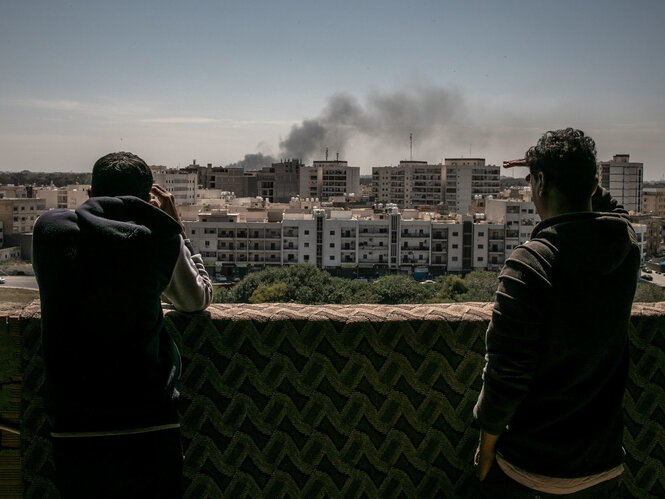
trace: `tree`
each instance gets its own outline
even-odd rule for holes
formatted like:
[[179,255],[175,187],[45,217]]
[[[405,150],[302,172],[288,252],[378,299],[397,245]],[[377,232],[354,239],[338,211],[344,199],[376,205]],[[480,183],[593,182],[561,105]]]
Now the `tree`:
[[278,302],[283,302],[288,290],[288,286],[284,283],[277,283],[270,286],[260,285],[254,291],[249,299],[249,303],[255,304],[255,303]]
[[432,294],[428,287],[414,281],[412,277],[405,275],[391,275],[382,277],[373,283],[373,291],[379,298],[378,303],[385,304],[401,304],[424,303]]

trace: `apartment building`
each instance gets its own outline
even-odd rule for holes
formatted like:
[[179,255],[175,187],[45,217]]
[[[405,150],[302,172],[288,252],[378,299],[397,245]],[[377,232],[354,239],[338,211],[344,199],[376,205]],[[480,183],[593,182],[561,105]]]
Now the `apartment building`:
[[431,165],[424,161],[400,161],[399,166],[372,167],[372,185],[374,201],[383,204],[394,203],[400,208],[413,208],[426,205],[436,206],[444,201],[443,183],[445,177],[443,165]]
[[628,154],[619,154],[614,156],[612,160],[598,162],[598,167],[601,186],[609,190],[612,196],[629,211],[637,213],[642,211],[642,201],[643,195],[642,191],[643,179],[643,163],[631,162]]
[[665,187],[646,187],[643,189],[642,202],[642,212],[648,214],[663,217],[665,216]]
[[470,216],[459,216],[454,220],[433,218],[430,213],[419,214],[418,218],[407,218],[393,204],[382,211],[354,210],[350,211],[313,209],[308,213],[283,211],[280,218],[268,216],[268,212],[231,213],[224,210],[199,215],[198,221],[184,222],[194,248],[201,252],[205,265],[216,273],[228,273],[241,268],[308,263],[323,269],[376,269],[379,273],[393,271],[412,272],[417,268],[426,268],[430,273],[466,272],[476,269],[498,270],[519,240],[512,231],[519,233],[518,225],[512,225],[512,208],[504,217],[511,225]]
[[89,198],[89,193],[90,185],[80,185],[69,185],[62,187],[56,187],[52,186],[46,187],[37,187],[33,188],[34,197],[45,201],[45,206],[46,210],[59,208],[73,210],[83,203]]
[[485,158],[446,158],[444,162],[445,170],[445,201],[449,211],[453,213],[466,214],[470,211],[469,207],[476,196],[486,197],[490,196],[497,197],[500,190],[500,168],[495,165],[485,165]]
[[28,233],[32,232],[33,225],[38,216],[46,210],[46,205],[44,199],[28,198],[4,198],[0,200],[0,220],[3,224],[5,237],[11,234],[24,233]]
[[337,198],[352,193],[359,197],[360,193],[360,167],[349,167],[347,161],[336,160],[330,161],[314,161],[312,166],[302,166],[301,171],[299,192],[301,197],[312,198],[317,198],[327,201],[333,198]]
[[486,202],[486,206],[485,217],[488,222],[501,225],[505,229],[504,240],[505,246],[503,252],[506,259],[510,256],[512,252],[517,246],[526,242],[531,238],[531,234],[535,226],[540,222],[540,218],[536,211],[534,203],[530,201],[525,201],[517,199],[495,199],[489,198]]
[[187,170],[169,169],[163,166],[150,166],[153,176],[154,182],[162,186],[172,194],[177,205],[192,205],[196,203],[197,181],[197,174]]
[[291,198],[299,196],[301,177],[301,170],[304,166],[299,159],[288,159],[264,168],[256,173],[258,196],[275,203],[284,202],[289,202]]

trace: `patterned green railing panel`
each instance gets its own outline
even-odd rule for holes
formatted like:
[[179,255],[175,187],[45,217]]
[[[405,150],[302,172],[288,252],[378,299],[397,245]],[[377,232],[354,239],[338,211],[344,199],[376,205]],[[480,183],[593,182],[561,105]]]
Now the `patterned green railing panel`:
[[[453,497],[469,495],[475,480],[471,463],[479,432],[472,427],[472,411],[481,383],[485,334],[491,306],[478,304],[381,307],[306,306],[279,304],[271,305],[214,306],[204,314],[167,313],[167,327],[180,346],[184,361],[180,401],[185,449],[186,497]],[[626,450],[625,495],[636,497],[665,497],[665,392],[665,303],[634,307],[631,328],[631,370],[626,397]],[[43,411],[43,366],[39,352],[39,322],[32,311],[23,321],[23,362],[24,374],[22,434],[23,468],[26,497],[57,497],[52,481],[53,467],[48,440],[48,422]]]

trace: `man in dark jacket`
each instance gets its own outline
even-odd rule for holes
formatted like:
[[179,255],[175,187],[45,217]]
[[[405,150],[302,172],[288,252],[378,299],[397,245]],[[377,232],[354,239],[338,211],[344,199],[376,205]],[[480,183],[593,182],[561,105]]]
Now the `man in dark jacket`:
[[211,284],[200,257],[195,254],[185,234],[170,193],[153,183],[151,171],[143,160],[131,153],[113,153],[99,159],[93,167],[91,198],[74,211],[54,210],[39,216],[33,231],[33,264],[40,290],[42,334],[46,372],[48,407],[54,423],[52,437],[58,485],[64,497],[179,497],[182,468],[182,451],[174,400],[177,395],[176,383],[180,372],[180,356],[164,325],[160,297],[168,299],[178,309],[191,312],[205,309],[211,301]]
[[622,402],[628,370],[628,327],[640,260],[640,250],[626,212],[606,191],[597,186],[595,143],[580,130],[567,129],[547,133],[525,154],[534,203],[542,221],[534,229],[530,241],[516,248],[502,270],[491,322],[486,335],[487,361],[483,376],[484,384],[474,411],[482,431],[476,459],[478,473],[486,497],[533,497],[551,494],[570,494],[575,497],[613,497],[623,470],[622,424]]

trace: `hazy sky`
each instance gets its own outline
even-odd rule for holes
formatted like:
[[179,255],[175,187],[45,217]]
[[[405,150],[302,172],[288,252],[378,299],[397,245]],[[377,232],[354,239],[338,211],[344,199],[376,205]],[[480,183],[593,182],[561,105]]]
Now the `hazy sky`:
[[153,164],[184,167],[195,158],[202,164],[225,165],[257,152],[283,157],[305,151],[306,161],[323,158],[325,147],[368,173],[371,166],[390,165],[409,158],[409,133],[414,133],[413,158],[437,163],[446,157],[485,157],[490,164],[521,156],[545,130],[570,126],[582,129],[596,139],[600,161],[623,152],[644,163],[646,180],[665,176],[665,0],[452,1],[214,1],[63,1],[1,0],[0,15],[0,170],[87,171],[98,157],[110,151],[130,150]]

